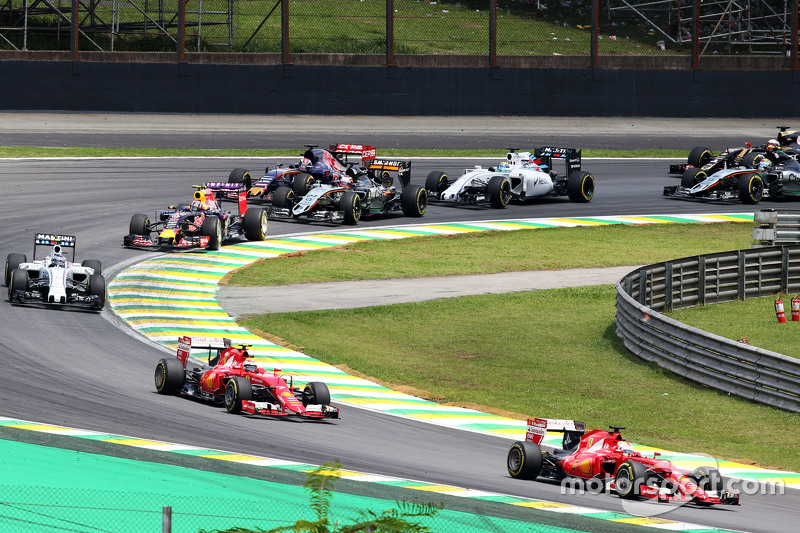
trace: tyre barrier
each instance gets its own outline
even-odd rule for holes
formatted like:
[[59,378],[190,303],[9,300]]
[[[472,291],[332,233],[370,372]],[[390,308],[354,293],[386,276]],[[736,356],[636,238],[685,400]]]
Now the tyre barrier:
[[616,285],[616,332],[628,350],[636,355],[697,383],[758,402],[794,412],[800,412],[800,360],[774,352],[724,338],[681,323],[664,315],[660,311],[769,295],[800,290],[800,246],[773,246],[690,257],[644,266],[626,275]]

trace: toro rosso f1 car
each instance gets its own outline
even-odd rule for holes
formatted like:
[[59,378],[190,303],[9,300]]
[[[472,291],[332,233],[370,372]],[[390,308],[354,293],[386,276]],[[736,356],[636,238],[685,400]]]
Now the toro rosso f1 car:
[[[533,480],[539,478],[561,481],[567,478],[608,488],[624,499],[645,499],[661,502],[683,502],[704,505],[722,504],[739,505],[739,493],[725,490],[723,480],[718,470],[708,467],[700,467],[690,471],[684,471],[665,459],[660,459],[657,452],[651,458],[635,451],[632,445],[622,437],[620,432],[624,427],[612,425],[609,431],[597,429],[585,433],[585,423],[568,420],[557,420],[537,418],[528,420],[526,440],[513,443],[507,455],[507,470],[513,478]],[[539,445],[548,431],[563,432],[562,448],[544,452]]]
[[[224,406],[228,412],[255,415],[296,416],[310,419],[339,418],[339,408],[330,405],[330,392],[323,382],[309,382],[304,388],[294,387],[292,377],[281,373],[277,368],[270,372],[248,361],[247,345],[232,346],[230,339],[181,337],[178,341],[177,357],[161,359],[156,366],[154,377],[156,391],[161,394],[184,395]],[[192,349],[207,350],[207,364],[196,364],[190,358]]]
[[[156,247],[166,249],[206,248],[210,250],[218,250],[223,242],[242,234],[249,240],[264,240],[268,228],[267,213],[263,208],[255,207],[248,209],[245,190],[240,184],[220,183],[209,183],[205,185],[195,185],[194,199],[191,204],[176,207],[171,205],[168,210],[156,211],[154,223],[147,214],[134,214],[130,220],[129,233],[123,239],[123,245],[130,247]],[[234,198],[238,201],[239,214],[234,214],[221,208],[221,201]],[[154,232],[158,235],[153,237]]]
[[[106,298],[106,283],[102,273],[102,266],[100,260],[85,260],[79,265],[74,262],[76,241],[76,236],[36,233],[34,243],[33,260],[29,262],[25,254],[13,253],[8,255],[5,266],[5,283],[8,288],[9,301],[13,304],[22,303],[41,303],[55,305],[79,307],[97,310],[103,310]],[[38,249],[43,246],[50,248],[50,254],[40,260],[36,259]],[[70,258],[64,256],[71,250]]]
[[[445,173],[438,171],[431,172],[426,179],[426,188],[432,201],[463,203],[475,205],[488,203],[492,208],[505,208],[512,199],[522,201],[535,198],[554,196],[568,196],[571,201],[583,203],[588,202],[593,198],[595,185],[593,176],[588,172],[581,171],[581,150],[568,148],[543,147],[535,149],[534,153],[526,152],[517,152],[513,148],[508,152],[505,160],[496,167],[467,169],[462,175],[452,182]],[[559,159],[565,161],[567,174],[560,175],[552,169],[552,162]]]

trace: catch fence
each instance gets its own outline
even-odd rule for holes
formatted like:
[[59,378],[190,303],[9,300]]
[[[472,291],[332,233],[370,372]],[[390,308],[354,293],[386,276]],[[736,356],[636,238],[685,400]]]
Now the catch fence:
[[557,67],[618,66],[646,68],[798,68],[798,0],[591,0],[103,0],[0,0],[0,52],[69,52],[68,56],[51,55],[39,57],[110,61],[154,60],[157,53],[171,54],[160,61],[283,63],[407,66],[553,66]]

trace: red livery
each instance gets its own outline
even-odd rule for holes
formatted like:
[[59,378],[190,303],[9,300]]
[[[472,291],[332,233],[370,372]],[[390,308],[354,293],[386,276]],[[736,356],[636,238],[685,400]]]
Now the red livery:
[[[570,478],[594,487],[612,489],[620,498],[633,499],[643,498],[664,502],[685,502],[700,505],[724,504],[739,505],[739,493],[725,490],[722,477],[717,469],[703,466],[690,472],[680,469],[656,453],[650,458],[635,451],[632,445],[621,436],[622,426],[611,426],[609,431],[597,429],[585,432],[585,423],[568,420],[556,420],[538,418],[528,420],[526,440],[513,443],[507,455],[507,470],[513,478],[528,479],[544,478],[560,481]],[[541,450],[540,444],[548,430],[563,432],[563,449],[556,449],[551,452]]]
[[[177,357],[161,359],[157,364],[154,375],[156,391],[162,394],[182,394],[225,406],[229,412],[265,415],[291,415],[314,419],[329,418],[339,418],[339,408],[330,405],[330,394],[326,384],[319,382],[310,382],[303,388],[293,387],[293,377],[280,373],[279,368],[269,372],[247,361],[250,356],[246,345],[232,346],[230,339],[181,337],[178,342]],[[193,363],[190,357],[193,349],[208,349],[208,363],[199,365]]]

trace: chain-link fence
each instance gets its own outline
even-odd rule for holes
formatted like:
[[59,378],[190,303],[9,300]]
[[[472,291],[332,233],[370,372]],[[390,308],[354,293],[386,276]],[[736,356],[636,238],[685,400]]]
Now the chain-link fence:
[[275,55],[274,61],[290,63],[316,53],[316,63],[358,64],[352,57],[369,56],[378,64],[401,64],[406,57],[435,56],[431,66],[446,66],[456,56],[475,58],[475,66],[497,64],[498,56],[512,62],[531,57],[580,57],[595,66],[598,57],[686,57],[686,63],[713,56],[791,57],[783,67],[796,68],[798,0],[603,0],[185,0],[0,0],[0,50],[70,50],[74,53],[98,51],[129,52],[177,52],[179,62],[192,53],[242,53]]

